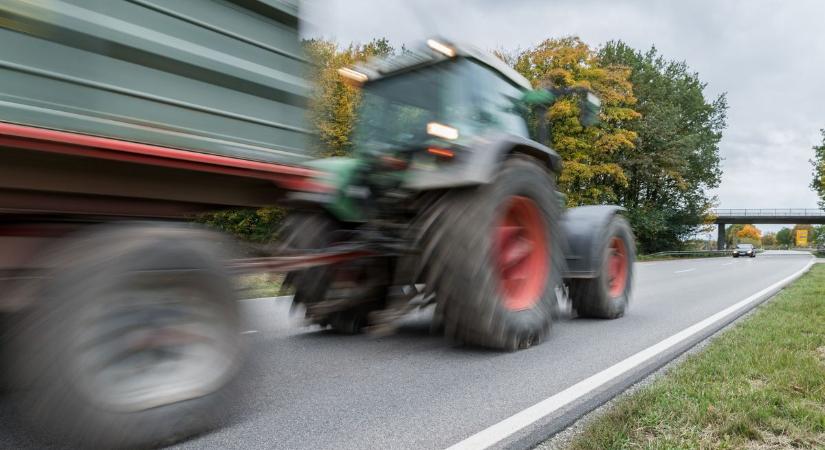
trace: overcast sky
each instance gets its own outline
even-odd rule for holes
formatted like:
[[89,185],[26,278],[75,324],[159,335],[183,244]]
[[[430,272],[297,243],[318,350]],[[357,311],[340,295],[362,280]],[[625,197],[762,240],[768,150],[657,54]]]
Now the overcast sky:
[[364,42],[376,37],[386,37],[396,44],[416,41],[435,34],[493,49],[526,48],[547,38],[577,35],[594,47],[612,39],[620,39],[637,48],[646,49],[654,44],[667,59],[683,60],[707,82],[706,95],[709,99],[726,91],[729,100],[728,125],[720,145],[724,175],[721,186],[715,191],[721,208],[816,208],[816,195],[810,190],[812,147],[819,139],[819,129],[825,127],[825,1],[700,0],[696,1],[546,0],[420,0],[316,0],[304,2],[304,17],[311,25],[304,26],[304,35],[337,39],[340,43]]

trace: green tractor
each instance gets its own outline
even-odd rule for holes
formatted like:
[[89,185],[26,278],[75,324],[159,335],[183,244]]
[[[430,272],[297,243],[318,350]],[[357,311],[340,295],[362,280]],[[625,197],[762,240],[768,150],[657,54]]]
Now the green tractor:
[[[559,155],[547,145],[546,108],[562,96],[572,95],[580,100],[583,124],[597,121],[599,99],[585,90],[570,88],[533,89],[528,81],[497,58],[474,48],[432,39],[418,51],[340,71],[345,80],[363,87],[352,158],[321,159],[310,164],[321,173],[313,189],[292,192],[288,200],[292,208],[281,237],[286,248],[295,251],[327,251],[331,248],[361,248],[364,257],[288,273],[286,284],[294,287],[294,302],[305,308],[307,321],[347,333],[391,331],[398,319],[414,309],[435,304],[433,326],[458,342],[505,350],[526,348],[543,341],[566,298],[579,316],[609,319],[621,317],[628,306],[635,253],[634,237],[618,206],[589,206],[565,210],[563,195],[556,190],[556,180],[563,167]],[[536,140],[532,139],[529,124],[535,122]]]

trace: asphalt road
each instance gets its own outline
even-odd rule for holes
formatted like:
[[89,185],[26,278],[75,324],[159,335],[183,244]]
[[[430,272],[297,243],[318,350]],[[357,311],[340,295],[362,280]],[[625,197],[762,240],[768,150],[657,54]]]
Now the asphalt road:
[[[237,418],[222,429],[177,445],[181,449],[247,449],[260,448],[315,449],[411,448],[434,449],[449,447],[679,332],[802,269],[810,260],[810,256],[768,254],[753,258],[714,258],[637,264],[631,308],[625,317],[612,321],[564,318],[556,323],[551,338],[540,346],[514,353],[501,353],[452,345],[440,337],[430,335],[427,311],[407,319],[397,335],[383,338],[364,336],[343,336],[301,327],[288,317],[289,302],[284,299],[260,299],[243,301],[251,349],[247,393],[227,407],[227,415]],[[704,333],[559,411],[531,425],[498,445],[525,447],[541,440],[657,368],[711,332]],[[17,431],[4,429],[0,431],[0,448],[24,448],[32,444]],[[0,422],[11,413],[0,403]]]

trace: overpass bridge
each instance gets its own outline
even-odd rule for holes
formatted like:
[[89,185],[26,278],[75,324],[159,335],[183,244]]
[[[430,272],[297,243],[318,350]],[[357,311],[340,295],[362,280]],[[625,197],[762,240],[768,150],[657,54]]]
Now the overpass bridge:
[[722,249],[725,243],[725,227],[729,224],[825,224],[825,211],[818,209],[799,209],[789,208],[787,209],[714,209],[711,213],[715,217],[714,222],[718,227],[717,248]]

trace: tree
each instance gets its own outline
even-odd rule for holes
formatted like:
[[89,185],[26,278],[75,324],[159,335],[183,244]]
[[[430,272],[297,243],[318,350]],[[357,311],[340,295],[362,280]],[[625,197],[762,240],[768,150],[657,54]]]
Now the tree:
[[814,237],[812,241],[818,248],[825,246],[825,225],[818,225],[813,227]]
[[734,224],[726,228],[725,233],[726,243],[728,247],[735,245],[739,242],[738,235],[740,231],[744,228],[745,224]]
[[561,87],[575,86],[588,88],[594,91],[602,100],[601,122],[598,126],[584,127],[579,120],[579,105],[572,97],[555,102],[549,109],[547,115],[551,133],[552,146],[563,158],[565,168],[559,180],[559,187],[567,196],[568,206],[616,202],[618,198],[617,189],[627,184],[628,180],[624,170],[619,163],[622,155],[633,151],[636,145],[636,132],[629,129],[629,124],[639,119],[639,113],[632,108],[636,102],[629,78],[630,71],[626,67],[602,65],[596,52],[577,37],[568,37],[560,39],[550,39],[508,58],[515,69],[528,79],[536,87],[550,85]]
[[825,209],[825,129],[820,129],[822,141],[819,145],[814,146],[815,155],[814,159],[810,161],[813,166],[812,182],[811,182],[810,187],[816,192],[820,199],[819,202],[819,206],[821,209]]
[[349,66],[373,57],[385,57],[396,52],[386,38],[373,40],[365,45],[352,44],[344,48],[331,41],[316,39],[304,41],[304,48],[313,66],[311,75],[315,88],[310,107],[311,122],[320,143],[320,155],[325,156],[347,156],[352,150],[351,137],[356,118],[356,111],[361,98],[359,89],[344,83],[337,71],[342,67]]
[[742,229],[737,232],[736,236],[740,239],[761,240],[761,231],[753,225],[747,224],[742,227]]
[[773,247],[777,245],[776,234],[777,233],[767,233],[766,234],[762,236],[761,240],[763,247]]
[[792,245],[793,239],[791,229],[787,228],[788,227],[783,227],[780,231],[776,233],[776,239],[778,244],[782,246],[788,247]]
[[606,43],[599,52],[599,61],[605,67],[626,67],[630,69],[630,79],[637,102],[632,107],[642,119],[628,122],[626,126],[637,134],[636,147],[619,152],[618,162],[628,181],[616,187],[618,202],[628,209],[628,215],[643,251],[650,252],[678,248],[680,243],[700,230],[707,221],[709,210],[716,200],[710,194],[710,190],[718,186],[721,179],[720,159],[718,145],[726,124],[727,101],[724,94],[711,99],[706,98],[704,92],[706,85],[684,62],[666,60],[655,47],[645,52],[637,51],[619,40]]

